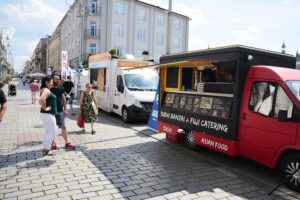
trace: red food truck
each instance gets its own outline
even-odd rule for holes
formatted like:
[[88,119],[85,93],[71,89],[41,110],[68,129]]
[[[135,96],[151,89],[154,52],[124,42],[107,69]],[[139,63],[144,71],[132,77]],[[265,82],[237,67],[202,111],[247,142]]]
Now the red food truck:
[[181,138],[185,139],[187,145],[191,148],[202,146],[233,156],[240,156],[245,157],[272,168],[278,168],[286,185],[300,192],[300,145],[300,71],[295,69],[296,63],[295,56],[244,46],[237,45],[169,55],[161,57],[159,66],[160,72],[160,80],[158,130],[166,133],[166,139],[176,142]]

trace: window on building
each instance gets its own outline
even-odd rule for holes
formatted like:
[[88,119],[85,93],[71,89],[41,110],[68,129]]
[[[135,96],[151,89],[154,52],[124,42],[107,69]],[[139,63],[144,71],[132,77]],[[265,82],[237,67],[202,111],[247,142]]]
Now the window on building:
[[249,108],[250,110],[254,112],[268,117],[272,117],[277,118],[280,110],[286,110],[288,114],[287,118],[292,118],[293,104],[292,102],[285,92],[282,88],[282,87],[274,83],[268,82],[255,82],[252,86],[250,95]]
[[146,36],[145,29],[138,29],[137,34],[137,40],[144,41],[146,40]]
[[137,14],[138,19],[141,20],[146,20],[146,11],[143,9],[138,9]]
[[119,2],[117,2],[115,6],[115,11],[117,14],[121,14],[124,15],[125,13],[125,5],[123,3]]
[[164,43],[164,34],[160,33],[157,33],[156,38],[156,43],[159,44],[163,45]]
[[162,15],[157,15],[156,17],[156,21],[158,25],[163,26],[164,26],[165,22],[164,20],[164,16]]
[[94,14],[98,12],[98,11],[97,8],[98,10],[97,6],[98,2],[97,4],[97,0],[91,0],[91,5],[90,12]]
[[115,24],[115,26],[114,35],[118,37],[124,37],[124,25],[119,24]]
[[90,35],[92,36],[96,36],[96,21],[90,21]]
[[180,39],[177,37],[176,36],[173,40],[173,48],[180,48]]
[[90,53],[94,53],[95,54],[97,49],[96,48],[96,43],[92,43],[89,45],[89,49]]
[[114,49],[116,50],[116,54],[119,55],[123,55],[124,54],[124,50],[123,46],[115,45]]
[[175,30],[179,31],[180,29],[180,21],[178,19],[174,19],[173,22],[173,26]]

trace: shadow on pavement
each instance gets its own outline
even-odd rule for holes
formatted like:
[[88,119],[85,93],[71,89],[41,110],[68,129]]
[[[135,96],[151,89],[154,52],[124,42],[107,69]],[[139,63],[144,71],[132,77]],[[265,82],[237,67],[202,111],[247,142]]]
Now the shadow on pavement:
[[[28,167],[26,168],[33,167],[39,167],[48,166],[52,164],[54,162],[43,160],[36,160],[43,157],[44,157],[42,151],[40,150],[32,150],[34,151],[30,151],[14,153],[6,155],[0,155],[0,169],[3,168],[11,166],[11,165],[14,166],[19,163],[26,161],[31,161],[32,159],[32,162],[27,162],[25,166],[23,167],[24,169],[26,165]],[[25,142],[25,145],[28,145],[28,143],[26,144]],[[45,164],[40,164],[40,163],[44,163]],[[30,142],[33,143],[35,142]]]
[[18,145],[18,148],[24,146],[37,146],[42,144],[42,141],[28,141],[30,142],[26,142],[22,144]]
[[[188,156],[188,155],[170,148],[166,145],[156,142],[145,142],[147,143],[133,144],[117,148],[109,148],[106,143],[103,147],[103,149],[89,150],[84,147],[80,149],[84,154],[105,176],[114,186],[124,198],[126,198],[134,195],[134,199],[146,199],[152,197],[156,197],[176,192],[186,192],[186,194],[211,195],[219,199],[222,194],[226,197],[233,195],[243,198],[252,198],[254,195],[259,196],[263,199],[286,199],[276,193],[269,198],[266,193],[272,189],[264,185],[253,181],[232,172],[206,162],[201,162]],[[118,141],[112,141],[111,146],[114,142],[118,143]]]

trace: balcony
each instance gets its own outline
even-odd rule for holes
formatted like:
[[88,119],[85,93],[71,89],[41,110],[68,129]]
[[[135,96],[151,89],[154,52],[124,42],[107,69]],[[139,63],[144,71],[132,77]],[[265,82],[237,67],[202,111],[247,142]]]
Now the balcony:
[[84,34],[85,38],[100,38],[100,30],[98,29],[85,29]]
[[92,16],[100,15],[100,6],[88,6],[85,8],[89,15]]

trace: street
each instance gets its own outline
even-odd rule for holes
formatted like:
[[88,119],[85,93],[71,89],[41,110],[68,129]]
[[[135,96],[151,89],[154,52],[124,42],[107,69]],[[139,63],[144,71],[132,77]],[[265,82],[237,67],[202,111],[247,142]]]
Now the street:
[[[141,123],[127,125],[117,116],[103,112],[99,113],[98,121],[95,125],[96,129],[96,135],[90,134],[90,126],[86,125],[86,133],[82,133],[81,129],[76,126],[76,116],[71,116],[69,112],[66,121],[71,143],[75,143],[77,147],[75,151],[67,151],[63,149],[64,143],[61,134],[55,138],[59,148],[54,156],[42,156],[41,140],[44,129],[39,114],[40,106],[31,104],[30,91],[15,79],[17,86],[17,96],[8,97],[8,109],[0,126],[0,199],[133,199],[176,199],[180,200],[197,199],[213,200],[218,199],[226,200],[249,199],[300,199],[300,194],[282,186],[270,196],[267,195],[280,181],[276,172],[246,159],[228,157],[219,153],[204,149],[194,152],[189,150],[182,145],[173,144],[166,141],[163,133],[155,133],[147,129],[146,125]],[[7,95],[7,84],[3,89]],[[78,114],[78,105],[74,105]]]

